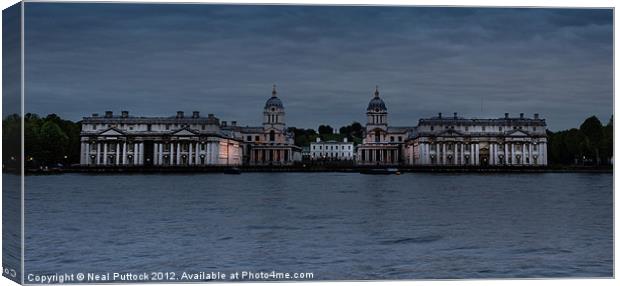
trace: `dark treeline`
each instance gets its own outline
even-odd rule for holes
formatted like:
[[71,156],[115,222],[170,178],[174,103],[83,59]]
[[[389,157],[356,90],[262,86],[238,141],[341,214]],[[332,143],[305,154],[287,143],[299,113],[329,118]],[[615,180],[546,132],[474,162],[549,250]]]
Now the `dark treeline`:
[[[74,164],[79,163],[80,151],[80,122],[74,122],[62,119],[54,113],[42,118],[35,114],[27,113],[24,119],[25,159],[27,167],[53,166]],[[613,116],[605,126],[593,115],[584,121],[579,128],[555,132],[547,131],[548,137],[548,160],[551,165],[610,165],[613,157]],[[318,136],[322,140],[336,140],[341,141],[346,137],[349,141],[357,144],[362,143],[364,126],[356,121],[349,125],[341,127],[338,134],[334,134],[334,128],[328,125],[320,125],[317,131],[313,129],[289,128],[289,131],[295,133],[295,145],[300,146],[309,146]],[[3,164],[7,166],[18,167],[20,156],[20,129],[21,120],[18,115],[11,115],[3,120]]]
[[288,128],[289,132],[293,132],[295,135],[295,145],[300,146],[309,146],[311,142],[316,142],[317,137],[324,141],[331,140],[342,141],[346,137],[349,142],[353,142],[357,144],[361,144],[363,137],[363,132],[364,128],[359,122],[354,122],[351,124],[340,128],[337,134],[334,133],[334,128],[329,125],[320,125],[318,128],[318,132],[313,129],[303,129],[292,127]]
[[[44,166],[49,167],[79,163],[80,149],[80,124],[70,121],[62,119],[55,114],[51,114],[46,117],[42,118],[35,114],[27,113],[24,118],[25,163],[28,168]],[[3,165],[14,166],[20,157],[20,129],[21,120],[18,115],[11,115],[3,120],[3,152],[7,152],[3,159]]]
[[613,157],[613,116],[604,127],[597,117],[593,116],[586,119],[579,128],[574,128],[567,130],[556,132],[547,131],[548,137],[548,159],[550,164],[563,165],[610,165]]

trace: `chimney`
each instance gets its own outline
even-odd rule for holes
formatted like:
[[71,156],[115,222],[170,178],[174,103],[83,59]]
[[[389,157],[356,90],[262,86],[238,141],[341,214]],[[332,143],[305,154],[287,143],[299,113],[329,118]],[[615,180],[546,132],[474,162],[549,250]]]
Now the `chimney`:
[[99,114],[97,113],[92,113],[92,117],[99,117]]
[[192,116],[192,118],[197,118],[201,117],[199,115],[199,111],[193,111]]
[[182,111],[177,111],[177,116],[175,117],[179,118],[183,118],[184,116],[184,112]]
[[539,119],[539,114],[537,113],[534,114],[534,119]]
[[509,113],[505,113],[505,118],[508,119],[509,117]]
[[222,121],[221,124],[222,127],[226,127],[227,125],[227,121]]
[[123,118],[127,118],[129,113],[128,111],[122,111],[121,113],[121,117]]
[[454,112],[454,119],[457,119],[457,112]]
[[214,114],[208,114],[208,115],[209,118],[213,118],[214,116]]
[[348,138],[346,137],[344,137],[343,142],[346,143],[348,142]]
[[523,119],[524,117],[524,113],[520,113],[520,119]]
[[442,117],[442,113],[440,113],[442,112],[438,113],[438,118],[441,119]]
[[231,126],[237,126],[237,122],[235,121],[231,121]]
[[107,118],[111,118],[113,116],[113,112],[111,111],[105,111],[105,117]]
[[320,137],[317,137],[316,140],[317,143],[321,142],[321,141]]

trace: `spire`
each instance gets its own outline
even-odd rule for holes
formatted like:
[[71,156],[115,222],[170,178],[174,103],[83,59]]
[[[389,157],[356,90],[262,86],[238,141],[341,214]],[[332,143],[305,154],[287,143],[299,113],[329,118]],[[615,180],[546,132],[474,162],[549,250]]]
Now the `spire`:
[[378,98],[379,96],[378,86],[377,84],[375,90],[374,94],[375,98]]
[[272,91],[272,97],[276,97],[277,93],[276,89],[276,85],[274,83]]

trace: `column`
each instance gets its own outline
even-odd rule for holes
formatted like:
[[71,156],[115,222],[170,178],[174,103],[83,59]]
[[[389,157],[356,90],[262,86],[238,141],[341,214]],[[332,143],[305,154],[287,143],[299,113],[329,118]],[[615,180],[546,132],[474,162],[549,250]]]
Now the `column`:
[[86,142],[88,143],[84,143],[85,149],[84,160],[85,158],[84,164],[89,165],[91,164],[91,150],[90,143]]
[[532,165],[533,164],[532,159],[532,148],[531,143],[528,143],[528,155],[529,165]]
[[474,165],[475,164],[474,157],[474,145],[475,144],[471,143],[468,145],[470,146],[469,155],[469,163],[470,165]]
[[539,153],[541,154],[540,157],[542,158],[541,161],[541,165],[546,166],[547,164],[547,148],[546,143],[541,143],[539,147]]
[[193,165],[192,154],[193,156],[193,145],[190,141],[188,144],[189,145],[188,160],[188,165]]
[[138,158],[139,152],[138,143],[134,143],[133,161],[134,166],[135,165],[138,165]]
[[180,142],[177,142],[176,155],[176,164],[179,165],[180,165],[181,159],[180,161],[181,157],[181,147]]
[[476,165],[480,165],[479,147],[479,143],[477,143],[474,145],[475,157],[475,163]]
[[504,165],[508,165],[508,143],[505,143],[504,146]]
[[465,159],[464,155],[465,151],[465,145],[466,144],[462,143],[460,145],[460,153],[461,165],[465,165]]
[[101,146],[101,143],[97,143],[96,159],[95,163],[96,165],[100,165]]
[[152,160],[153,160],[152,164],[155,166],[157,166],[159,163],[158,159],[159,159],[158,155],[159,151],[158,147],[158,143],[153,143],[153,156]]
[[195,165],[199,165],[200,163],[200,144],[201,143],[197,142],[195,144]]
[[174,165],[174,145],[171,141],[171,143],[169,143],[169,164],[170,166]]
[[85,149],[85,143],[81,143],[80,148],[80,164],[82,165],[86,165],[86,159],[85,161],[86,156]]
[[513,143],[511,143],[511,157],[512,165],[516,165],[515,147],[515,144]]
[[120,144],[118,141],[116,144],[115,165],[119,165],[120,163]]
[[104,142],[103,145],[104,154],[103,155],[103,164],[106,165],[107,165],[107,142]]
[[140,165],[144,165],[145,156],[144,151],[144,143],[142,142],[140,143],[139,144],[139,161]]
[[126,165],[127,161],[126,163],[127,151],[127,146],[126,142],[123,142],[122,159],[122,165]]

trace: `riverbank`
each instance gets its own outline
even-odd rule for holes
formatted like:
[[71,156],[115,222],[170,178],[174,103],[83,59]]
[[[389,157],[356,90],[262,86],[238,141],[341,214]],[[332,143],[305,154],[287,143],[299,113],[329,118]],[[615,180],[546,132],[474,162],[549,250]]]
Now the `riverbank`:
[[[121,167],[115,166],[80,167],[58,168],[46,170],[26,170],[26,174],[47,174],[70,173],[221,173],[228,172],[233,169],[243,172],[335,172],[356,173],[384,167],[370,166],[337,166],[315,165],[295,165],[293,166],[242,166],[234,168],[227,166],[191,166],[183,167],[179,166],[169,167],[156,167],[138,166],[134,167],[126,166]],[[564,173],[569,173],[573,172],[580,173],[586,172],[595,173],[613,173],[613,166],[556,166],[534,167],[502,166],[392,166],[398,169],[401,173],[412,172],[462,173],[541,173],[545,172]]]

